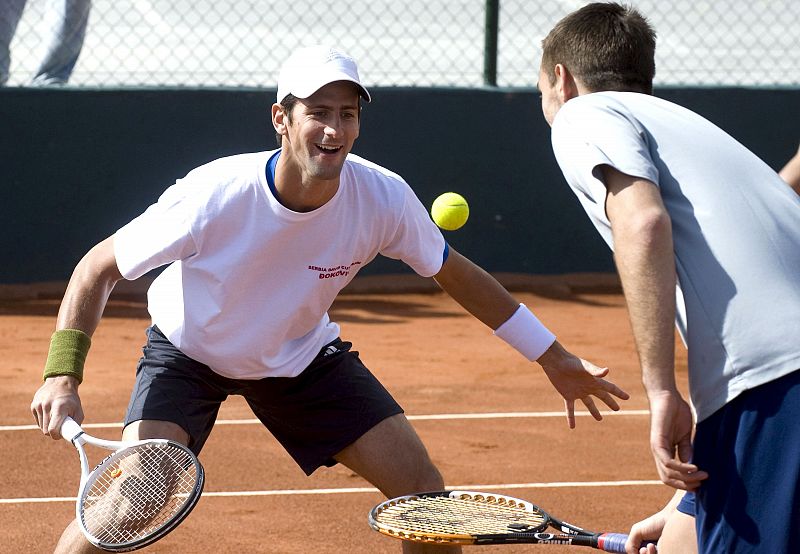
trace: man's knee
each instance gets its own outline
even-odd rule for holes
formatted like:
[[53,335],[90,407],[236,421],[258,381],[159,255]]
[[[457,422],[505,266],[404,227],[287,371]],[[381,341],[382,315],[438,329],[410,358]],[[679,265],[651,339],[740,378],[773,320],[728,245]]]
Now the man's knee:
[[411,490],[401,494],[411,494],[421,492],[442,490],[444,487],[444,479],[436,466],[426,457],[426,462],[420,465],[412,482],[408,483]]
[[444,486],[442,475],[431,460],[425,447],[403,415],[388,418],[377,425],[358,440],[335,456],[336,460],[353,470],[377,487],[388,497],[398,496],[426,491],[441,490]]

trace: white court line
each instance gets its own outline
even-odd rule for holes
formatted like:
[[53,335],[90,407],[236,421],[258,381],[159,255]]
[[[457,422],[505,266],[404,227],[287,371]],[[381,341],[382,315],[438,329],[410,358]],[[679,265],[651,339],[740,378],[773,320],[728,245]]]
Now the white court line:
[[[501,490],[531,488],[601,487],[640,486],[662,485],[661,481],[640,480],[635,481],[564,482],[478,485],[463,485],[447,487],[451,490]],[[218,492],[205,492],[202,496],[211,497],[282,496],[369,493],[379,492],[375,488],[366,487],[362,488],[306,489]],[[564,417],[564,412],[521,412],[409,415],[407,419],[420,421],[429,420],[528,418],[541,418]],[[0,504],[76,502],[76,497],[43,497],[41,498],[0,498]],[[601,412],[603,416],[638,416],[649,415],[649,410],[623,410],[616,412]],[[237,425],[260,424],[258,419],[240,419],[236,420],[218,420],[214,425]],[[16,426],[0,426],[0,431],[39,430],[36,425],[18,425]],[[122,423],[90,423],[82,426],[86,429],[95,428],[120,428]],[[587,411],[576,412],[576,416],[586,417],[592,415]]]
[[[566,482],[504,484],[471,484],[446,487],[450,490],[499,490],[522,489],[551,488],[619,487],[629,487],[663,485],[662,481],[654,480],[642,480],[630,481]],[[269,490],[257,491],[204,492],[202,497],[239,497],[272,496],[321,495],[344,494],[375,493],[379,492],[376,488],[368,487],[352,488],[304,489]],[[69,502],[75,502],[77,497],[44,497],[42,498],[0,498],[0,504],[48,503]]]
[[[499,413],[483,413],[451,414],[413,415],[406,416],[410,420],[445,420],[468,419],[521,418],[537,418],[566,417],[565,411],[553,411],[551,412],[521,412]],[[621,410],[615,412],[613,411],[601,412],[601,416],[636,416],[649,415],[649,410]],[[588,411],[576,411],[574,416],[579,417],[592,416]]]
[[[614,481],[580,482],[525,483],[515,484],[471,484],[445,487],[448,490],[502,490],[536,488],[605,487],[642,486],[663,485],[659,480],[640,480],[638,481]],[[273,496],[306,495],[340,494],[355,493],[370,493],[379,492],[377,488],[365,487],[361,488],[319,489],[301,489],[253,491],[219,492],[204,493],[203,496],[231,497],[248,496]]]
[[[498,413],[469,413],[414,415],[408,415],[407,419],[411,421],[443,420],[478,419],[530,418],[542,418],[565,417],[565,412],[559,411],[551,412],[520,412]],[[603,417],[610,416],[644,416],[649,414],[649,410],[621,410],[616,412],[612,411],[602,412]],[[261,424],[258,419],[239,419],[237,420],[218,420],[214,425],[242,425]],[[37,425],[9,425],[0,427],[0,431],[18,431],[39,430]],[[122,424],[118,422],[112,423],[89,423],[81,425],[85,429],[112,428],[121,428]],[[574,416],[579,417],[592,416],[588,411],[577,411]]]

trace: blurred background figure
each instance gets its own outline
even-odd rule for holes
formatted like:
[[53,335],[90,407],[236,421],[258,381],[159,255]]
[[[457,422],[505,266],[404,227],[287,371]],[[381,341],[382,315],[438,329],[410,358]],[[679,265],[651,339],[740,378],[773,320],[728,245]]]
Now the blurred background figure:
[[[42,26],[42,42],[47,45],[44,56],[31,81],[32,85],[55,85],[64,84],[68,81],[83,45],[92,0],[48,0],[48,10]],[[26,4],[26,0],[1,0],[0,5],[0,85],[5,85],[9,77],[11,55],[9,47]]]

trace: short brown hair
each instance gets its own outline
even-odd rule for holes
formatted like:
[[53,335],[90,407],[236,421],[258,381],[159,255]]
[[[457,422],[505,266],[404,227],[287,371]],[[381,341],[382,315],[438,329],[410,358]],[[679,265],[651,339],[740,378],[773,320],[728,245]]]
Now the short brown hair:
[[554,65],[561,64],[590,90],[594,92],[605,90],[630,91],[652,94],[652,82],[655,75],[655,55],[656,33],[644,16],[633,8],[616,3],[592,3],[570,14],[557,23],[543,41],[542,69],[546,72],[551,83],[555,82]]

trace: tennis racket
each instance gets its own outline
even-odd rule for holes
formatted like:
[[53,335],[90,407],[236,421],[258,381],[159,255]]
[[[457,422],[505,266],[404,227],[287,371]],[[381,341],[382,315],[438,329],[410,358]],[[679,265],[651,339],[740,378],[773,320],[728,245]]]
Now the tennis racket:
[[[90,436],[72,419],[67,417],[61,428],[62,437],[72,443],[78,451],[81,465],[81,477],[76,508],[77,521],[86,538],[96,547],[113,552],[126,552],[146,546],[163,537],[178,525],[191,511],[201,496],[204,483],[204,470],[194,454],[183,445],[166,439],[155,439],[130,442],[109,441]],[[90,471],[84,444],[88,444],[114,451]]]
[[[373,529],[383,534],[403,540],[433,544],[485,545],[530,543],[587,546],[608,552],[624,553],[628,535],[616,533],[594,533],[557,519],[530,502],[499,494],[465,491],[439,491],[399,497],[385,501],[372,509],[369,515],[369,522]],[[556,534],[545,532],[549,526],[562,532]]]

